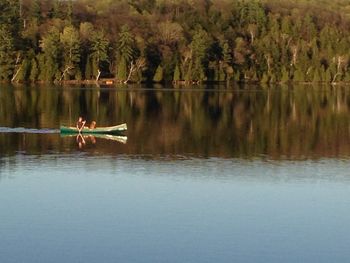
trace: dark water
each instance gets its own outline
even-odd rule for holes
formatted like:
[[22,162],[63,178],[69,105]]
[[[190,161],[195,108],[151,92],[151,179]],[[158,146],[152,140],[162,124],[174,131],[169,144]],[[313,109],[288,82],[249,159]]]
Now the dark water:
[[[0,262],[346,262],[349,258],[350,227],[349,223],[350,161],[349,130],[350,92],[347,87],[315,87],[311,86],[262,88],[258,87],[202,87],[174,89],[159,87],[152,89],[142,86],[112,88],[78,87],[27,87],[2,85],[0,92]],[[79,146],[75,137],[63,137],[58,133],[60,125],[74,125],[78,115],[83,115],[88,121],[97,120],[98,125],[105,126],[127,122],[128,130],[123,136],[86,138],[84,145]]]
[[[80,88],[74,87],[1,87],[0,92],[0,137],[1,153],[7,155],[14,154],[18,151],[29,153],[70,152],[77,150],[74,138],[61,138],[56,132],[60,125],[74,125],[78,116],[82,115],[89,121],[96,120],[101,127],[126,122],[129,128],[127,133],[128,141],[126,145],[113,144],[105,140],[99,140],[95,146],[87,145],[85,151],[92,152],[96,150],[104,154],[157,155],[182,155],[198,157],[250,158],[264,156],[275,159],[294,159],[336,157],[346,157],[350,155],[349,114],[350,96],[348,87],[321,87],[315,86],[261,88],[257,87],[247,87],[243,88],[203,87],[172,89],[161,88],[154,90],[147,89],[143,86],[122,87],[117,89],[88,87]],[[30,129],[39,129],[37,133]]]

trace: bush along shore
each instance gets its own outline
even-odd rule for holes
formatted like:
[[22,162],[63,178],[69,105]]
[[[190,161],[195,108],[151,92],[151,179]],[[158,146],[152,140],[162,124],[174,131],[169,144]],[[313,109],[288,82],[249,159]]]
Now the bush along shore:
[[73,84],[96,83],[110,84],[134,82],[171,82],[179,84],[195,84],[203,82],[225,82],[229,81],[265,83],[345,83],[350,82],[350,18],[349,14],[350,3],[345,0],[326,1],[308,0],[293,1],[281,0],[247,0],[243,1],[215,0],[140,1],[126,0],[115,1],[111,0],[77,0],[73,1],[45,0],[0,0],[0,82],[57,82]]

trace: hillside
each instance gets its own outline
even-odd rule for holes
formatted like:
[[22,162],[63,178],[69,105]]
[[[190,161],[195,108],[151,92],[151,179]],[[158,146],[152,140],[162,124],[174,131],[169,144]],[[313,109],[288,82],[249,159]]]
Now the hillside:
[[88,0],[65,1],[13,0],[0,0],[0,9],[4,10],[0,15],[0,80],[24,81],[87,80],[103,77],[115,78],[120,81],[188,81],[225,81],[229,80],[263,82],[329,82],[350,81],[349,61],[350,35],[350,1],[340,0],[331,2],[326,0],[275,1],[186,0],[141,0],[123,0],[119,1],[107,0],[96,1]]

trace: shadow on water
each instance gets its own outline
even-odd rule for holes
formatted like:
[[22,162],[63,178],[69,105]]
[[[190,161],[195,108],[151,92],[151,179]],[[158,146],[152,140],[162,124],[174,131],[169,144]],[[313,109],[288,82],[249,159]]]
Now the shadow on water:
[[330,157],[348,157],[350,153],[350,122],[349,118],[350,108],[350,90],[346,87],[309,86],[275,87],[243,86],[239,87],[215,86],[175,87],[133,85],[124,87],[99,87],[92,86],[56,87],[0,87],[0,154],[9,154],[21,151],[28,153],[69,152],[79,150],[75,138],[66,138],[58,135],[60,125],[75,125],[77,117],[82,115],[89,122],[96,119],[98,126],[108,126],[127,122],[128,130],[125,135],[128,139],[127,143],[111,143],[110,139],[96,138],[97,144],[86,143],[82,150],[94,153],[114,155],[122,154],[142,156],[178,156],[240,158],[266,157],[272,159],[304,159]]

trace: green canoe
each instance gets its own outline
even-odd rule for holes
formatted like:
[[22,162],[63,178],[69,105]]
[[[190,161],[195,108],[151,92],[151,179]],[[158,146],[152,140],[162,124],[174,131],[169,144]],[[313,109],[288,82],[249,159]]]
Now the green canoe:
[[[84,127],[81,133],[86,134],[119,134],[122,132],[127,130],[127,127],[126,123],[120,125],[105,127],[97,127],[93,129],[87,128],[89,127]],[[75,134],[79,133],[78,129],[75,127],[60,126],[60,132],[62,133],[71,134]]]

